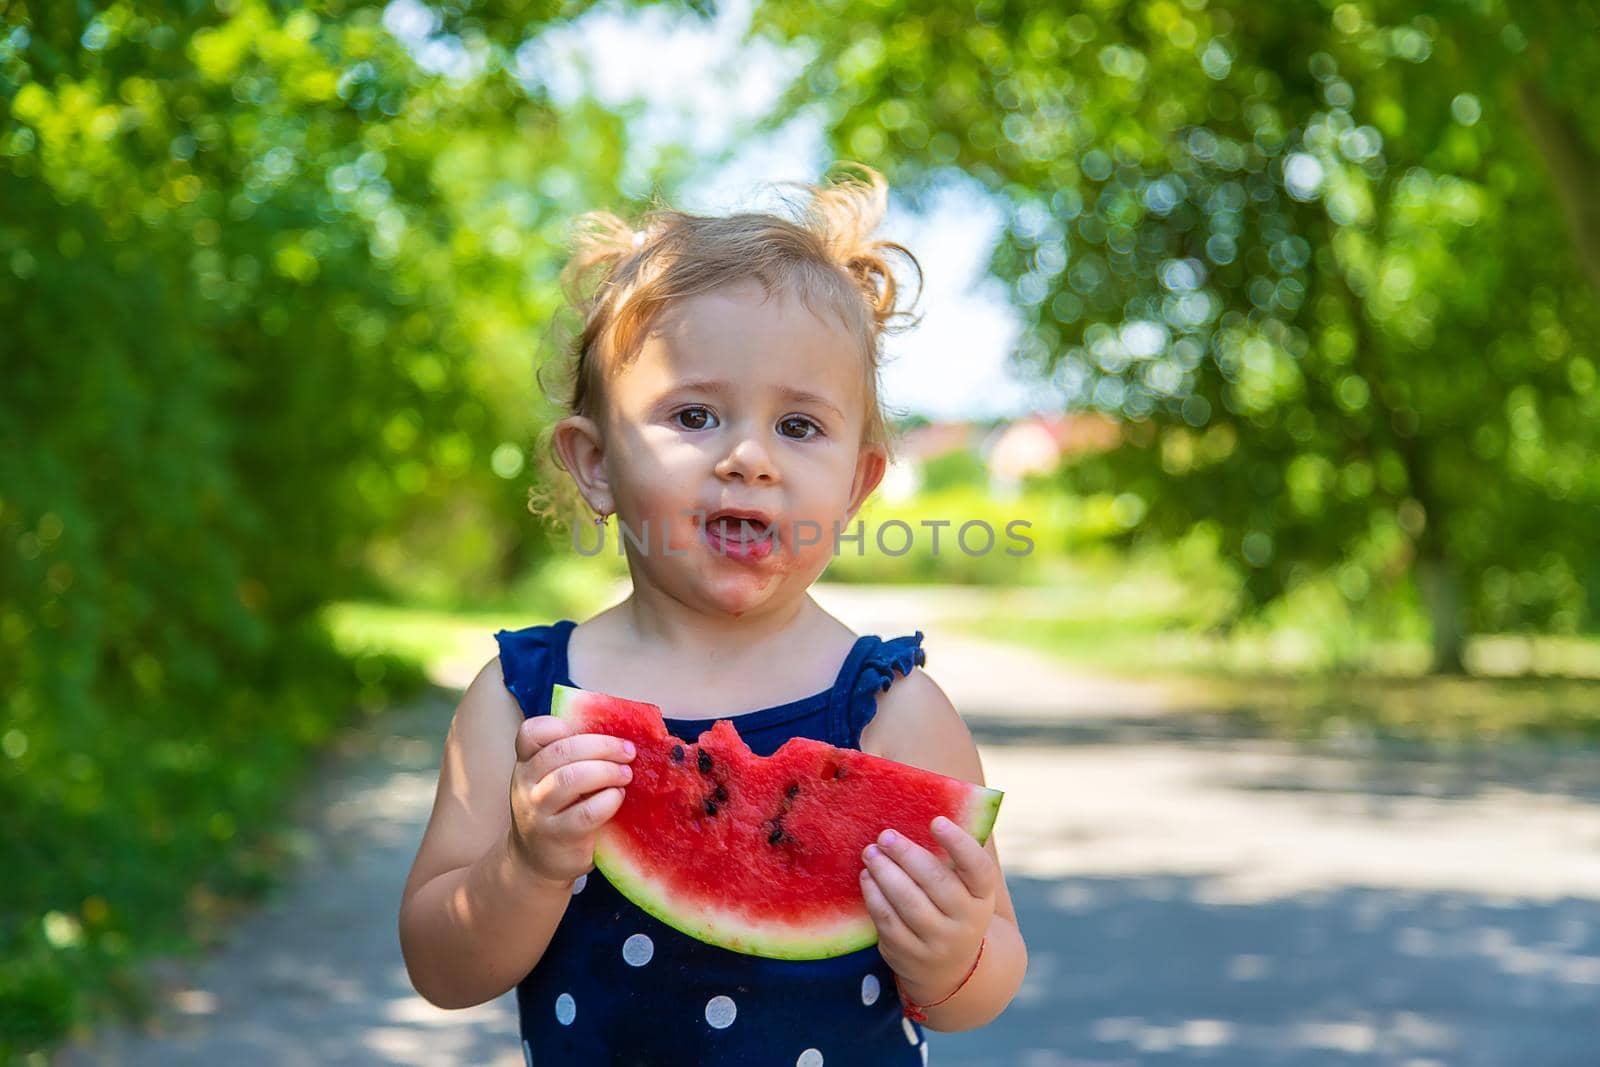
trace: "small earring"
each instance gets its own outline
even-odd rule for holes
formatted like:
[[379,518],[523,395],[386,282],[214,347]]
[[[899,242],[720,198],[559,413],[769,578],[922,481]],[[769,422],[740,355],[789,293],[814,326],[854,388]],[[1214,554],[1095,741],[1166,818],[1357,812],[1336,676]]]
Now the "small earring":
[[606,522],[609,516],[604,513],[595,516],[593,521],[596,526],[603,526]]

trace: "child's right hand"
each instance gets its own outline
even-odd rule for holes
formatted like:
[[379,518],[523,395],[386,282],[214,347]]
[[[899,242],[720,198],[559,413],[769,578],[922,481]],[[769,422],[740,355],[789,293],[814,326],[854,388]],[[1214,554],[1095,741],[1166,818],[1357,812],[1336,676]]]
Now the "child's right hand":
[[636,755],[632,743],[601,734],[575,733],[567,722],[552,716],[539,716],[523,721],[516,736],[516,761],[510,790],[512,848],[534,876],[566,886],[592,869],[595,832],[617,812],[633,772],[628,764]]

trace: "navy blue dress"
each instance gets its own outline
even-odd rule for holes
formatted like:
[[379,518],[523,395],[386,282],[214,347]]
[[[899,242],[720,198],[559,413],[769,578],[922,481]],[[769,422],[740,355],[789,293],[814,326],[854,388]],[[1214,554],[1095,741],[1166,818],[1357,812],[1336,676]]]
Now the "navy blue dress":
[[[779,961],[741,954],[699,942],[657,920],[622,896],[596,869],[576,882],[574,895],[542,959],[516,987],[524,1055],[529,1065],[648,1065],[652,1067],[754,1065],[813,1067],[909,1067],[926,1063],[927,1049],[921,1027],[903,1017],[892,974],[876,946],[825,961]],[[863,727],[874,717],[876,695],[924,660],[920,633],[885,641],[873,636],[858,637],[831,689],[800,700],[729,717],[755,754],[770,755],[792,736],[806,737],[857,749]],[[569,685],[567,646],[575,621],[497,633],[502,674],[526,717],[548,714],[552,684]],[[713,722],[664,719],[673,735],[692,741]]]

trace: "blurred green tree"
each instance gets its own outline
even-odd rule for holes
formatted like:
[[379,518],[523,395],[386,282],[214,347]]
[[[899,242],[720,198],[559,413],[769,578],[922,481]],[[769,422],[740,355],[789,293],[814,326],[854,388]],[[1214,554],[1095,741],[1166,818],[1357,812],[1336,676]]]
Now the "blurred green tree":
[[1059,381],[1074,406],[1112,411],[1129,422],[1126,447],[1070,468],[1075,485],[1133,490],[1149,503],[1142,530],[1171,536],[1210,522],[1245,573],[1246,605],[1267,602],[1315,576],[1333,576],[1352,606],[1415,589],[1432,617],[1436,666],[1459,670],[1465,628],[1578,627],[1589,589],[1600,583],[1600,398],[1596,362],[1600,272],[1600,9],[1594,4],[1251,2],[1243,0],[1101,0],[1067,7],[984,0],[971,9],[922,0],[851,6],[839,0],[763,4],[751,30],[805,46],[813,58],[769,124],[808,108],[821,115],[837,153],[880,167],[914,197],[959,169],[1000,197],[1008,217],[990,267],[1009,284],[1026,327],[1016,358]]

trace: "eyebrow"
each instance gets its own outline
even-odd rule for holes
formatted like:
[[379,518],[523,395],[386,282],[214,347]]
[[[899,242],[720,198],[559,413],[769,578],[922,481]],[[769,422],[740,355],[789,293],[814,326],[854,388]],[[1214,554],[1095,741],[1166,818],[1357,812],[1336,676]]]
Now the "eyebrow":
[[[834,403],[815,393],[797,389],[789,386],[780,386],[776,389],[785,399],[793,403],[814,405],[827,408],[844,421],[844,414]],[[665,395],[669,397],[682,392],[703,392],[724,397],[731,390],[728,383],[720,380],[702,379],[683,382],[674,387]]]

